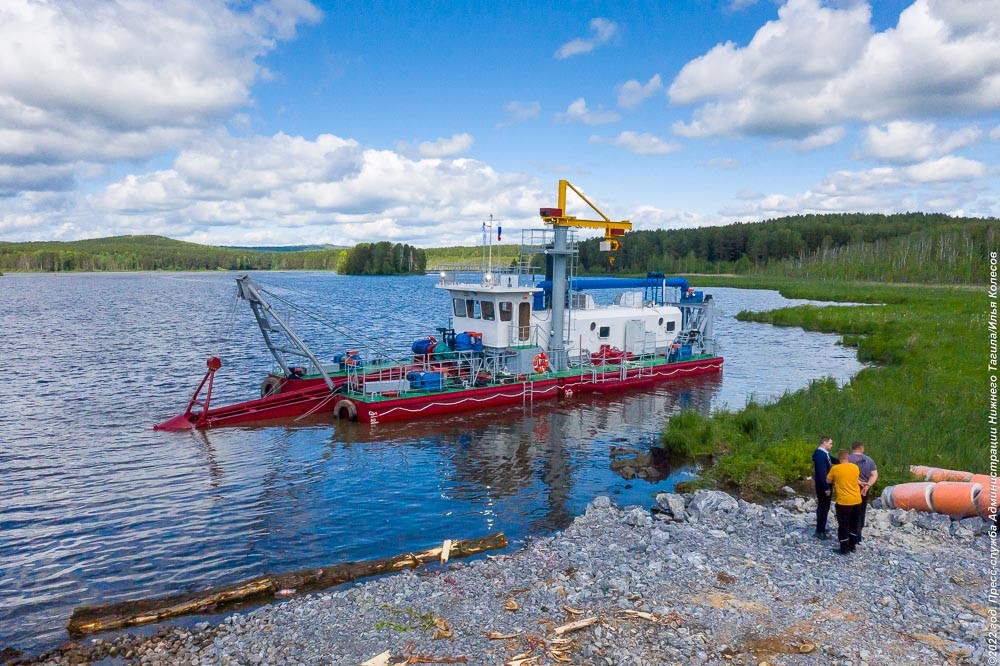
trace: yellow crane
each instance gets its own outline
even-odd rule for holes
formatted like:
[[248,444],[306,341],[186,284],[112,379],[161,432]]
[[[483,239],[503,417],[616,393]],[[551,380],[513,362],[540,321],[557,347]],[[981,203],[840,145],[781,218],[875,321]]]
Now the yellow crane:
[[[554,227],[593,228],[604,229],[604,239],[600,245],[601,251],[617,251],[621,247],[620,237],[633,227],[629,220],[613,221],[606,215],[573,185],[566,180],[559,180],[558,187],[558,202],[556,208],[543,208],[539,211],[544,223],[553,225]],[[581,219],[573,216],[566,215],[566,207],[567,189],[572,189],[602,220]],[[609,262],[613,264],[614,256],[609,256]]]

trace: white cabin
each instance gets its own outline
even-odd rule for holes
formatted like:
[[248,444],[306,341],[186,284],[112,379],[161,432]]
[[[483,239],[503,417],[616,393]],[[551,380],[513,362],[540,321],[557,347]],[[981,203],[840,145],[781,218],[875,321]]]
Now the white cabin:
[[[534,295],[542,290],[536,287],[518,285],[517,275],[487,275],[481,283],[443,282],[437,286],[449,292],[452,312],[452,326],[456,332],[481,332],[484,348],[505,348],[536,345],[546,350],[550,350],[551,323],[549,310],[535,311],[533,307]],[[644,303],[642,291],[620,293],[614,305],[598,305],[590,294],[583,292],[570,292],[571,306],[567,312],[569,323],[566,350],[570,358],[598,352],[604,344],[634,354],[662,352],[673,343],[681,329],[682,315],[680,309],[674,306]]]

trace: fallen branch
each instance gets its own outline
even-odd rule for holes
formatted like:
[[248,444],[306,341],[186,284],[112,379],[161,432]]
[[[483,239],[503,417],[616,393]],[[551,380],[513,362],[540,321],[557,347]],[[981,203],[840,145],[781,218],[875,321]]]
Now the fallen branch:
[[[366,561],[352,562],[282,574],[267,574],[246,581],[193,593],[152,599],[123,602],[108,605],[75,608],[66,628],[73,637],[156,622],[169,618],[211,610],[234,603],[272,599],[279,593],[284,596],[293,591],[298,594],[339,584],[374,575],[390,573],[441,559],[444,548],[436,547],[425,551]],[[501,532],[482,538],[450,542],[449,557],[465,557],[507,546],[507,539]]]
[[590,617],[565,624],[556,628],[554,632],[557,636],[576,631],[592,625],[599,621],[599,617]]

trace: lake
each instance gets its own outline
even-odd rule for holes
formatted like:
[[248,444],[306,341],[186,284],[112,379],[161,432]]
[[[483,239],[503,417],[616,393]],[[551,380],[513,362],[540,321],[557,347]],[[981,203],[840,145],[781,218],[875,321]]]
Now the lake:
[[[597,495],[611,495],[616,503],[651,505],[653,495],[690,476],[690,470],[674,470],[656,483],[621,477],[609,467],[614,449],[649,450],[669,416],[690,408],[706,414],[724,406],[739,408],[752,396],[767,401],[825,375],[844,382],[862,368],[853,349],[838,346],[838,337],[734,320],[740,310],[764,310],[808,302],[784,299],[775,292],[711,288],[717,307],[716,334],[726,360],[723,375],[692,378],[615,396],[595,395],[416,422],[371,426],[319,418],[305,424],[176,433],[152,431],[152,425],[182,411],[213,354],[223,358],[212,403],[221,404],[258,396],[260,383],[272,363],[247,305],[236,300],[234,273],[14,274],[0,278],[0,355],[4,373],[0,391],[0,643],[34,653],[67,639],[64,627],[74,606],[148,597],[232,582],[259,574],[397,554],[440,544],[444,538],[472,538],[502,529],[514,545],[565,526]],[[320,273],[261,273],[256,278],[274,292],[368,336],[408,342],[433,332],[449,314],[447,294],[433,288],[435,277],[357,277]],[[314,322],[297,315],[290,321],[323,359],[351,344],[321,332]]]

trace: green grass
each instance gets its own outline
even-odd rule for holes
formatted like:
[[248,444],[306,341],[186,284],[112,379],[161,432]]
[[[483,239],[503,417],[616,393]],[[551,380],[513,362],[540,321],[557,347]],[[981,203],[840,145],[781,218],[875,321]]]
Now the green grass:
[[696,278],[697,285],[778,289],[785,297],[881,304],[872,306],[802,306],[761,313],[739,313],[738,319],[844,335],[844,343],[857,347],[859,359],[872,364],[841,389],[830,379],[813,381],[808,387],[766,405],[751,403],[742,411],[717,413],[711,419],[688,413],[670,420],[661,442],[672,455],[707,459],[703,482],[737,489],[748,494],[773,493],[783,486],[803,479],[811,473],[811,452],[821,434],[832,436],[837,450],[855,440],[866,442],[866,452],[879,463],[881,480],[887,484],[909,479],[908,468],[912,463],[986,472],[988,461],[986,409],[987,301],[984,288],[979,289],[755,278]]

